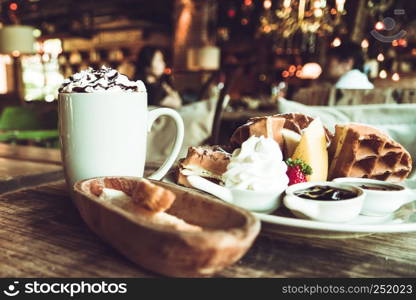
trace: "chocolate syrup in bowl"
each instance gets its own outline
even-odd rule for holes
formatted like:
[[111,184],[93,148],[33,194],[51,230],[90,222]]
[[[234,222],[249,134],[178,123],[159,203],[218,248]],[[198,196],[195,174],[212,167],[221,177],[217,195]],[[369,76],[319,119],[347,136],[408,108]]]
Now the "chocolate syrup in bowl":
[[301,190],[294,192],[294,195],[305,199],[316,200],[331,201],[335,201],[351,199],[357,197],[357,193],[353,192],[349,190],[330,186],[326,186],[316,185],[318,186],[313,186],[306,189]]

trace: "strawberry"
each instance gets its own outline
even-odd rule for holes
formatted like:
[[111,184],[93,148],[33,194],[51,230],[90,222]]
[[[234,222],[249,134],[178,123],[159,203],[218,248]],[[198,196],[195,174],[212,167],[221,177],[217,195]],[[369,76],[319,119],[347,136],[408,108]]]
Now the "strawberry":
[[290,158],[286,161],[288,168],[286,173],[289,179],[289,186],[295,184],[305,182],[307,181],[306,176],[307,175],[311,175],[312,173],[312,168],[301,160],[302,159],[296,159],[294,160]]

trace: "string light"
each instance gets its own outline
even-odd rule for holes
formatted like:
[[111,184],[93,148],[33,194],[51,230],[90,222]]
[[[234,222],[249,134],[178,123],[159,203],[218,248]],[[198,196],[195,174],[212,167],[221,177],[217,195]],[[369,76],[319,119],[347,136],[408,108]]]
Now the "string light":
[[291,4],[291,0],[284,0],[283,2],[283,6],[285,9],[290,8]]
[[399,44],[398,40],[393,40],[392,45],[395,47],[399,46]]
[[381,62],[385,60],[385,58],[383,54],[381,52],[379,55],[378,53],[377,59],[380,63]]
[[407,47],[407,43],[408,44],[406,39],[402,39],[398,40],[398,42],[399,46],[403,47]]
[[247,18],[243,18],[241,21],[242,26],[243,25],[247,25],[248,23],[248,19]]
[[252,0],[244,0],[244,5],[247,6],[251,6],[252,4]]
[[400,80],[400,75],[398,73],[394,73],[392,76],[392,80],[396,82]]
[[[272,32],[276,32],[277,34],[285,39],[294,35],[299,31],[317,33],[321,36],[325,34],[334,32],[334,28],[340,24],[342,15],[346,14],[344,6],[347,0],[332,0],[330,5],[327,0],[283,0],[279,1],[267,0],[258,1],[263,5],[264,9],[260,18],[260,24],[258,31],[264,35],[264,25],[272,25]],[[330,13],[336,17],[332,18],[326,16]],[[289,19],[294,21],[288,22],[283,21]],[[278,1],[279,5],[275,6]],[[257,2],[253,1],[253,5]],[[336,5],[334,8],[334,2]]]
[[268,33],[270,33],[272,29],[270,25],[265,25],[263,29],[263,32]]
[[319,8],[320,9],[315,9],[314,12],[315,17],[319,18],[323,16],[323,10]]
[[385,26],[383,22],[379,21],[375,24],[375,27],[374,28],[379,31],[384,30]]
[[35,38],[39,38],[41,35],[41,30],[37,29],[34,29],[33,31],[33,35]]
[[236,11],[233,9],[229,9],[227,13],[229,18],[234,18],[236,14]]
[[312,62],[305,64],[300,72],[301,72],[300,76],[297,77],[300,77],[302,79],[316,79],[320,76],[322,72],[322,68],[321,67],[318,63]]
[[386,70],[381,70],[379,74],[379,77],[382,79],[386,79],[387,78],[387,74]]
[[337,9],[339,12],[343,12],[344,10],[345,0],[336,0],[336,5]]
[[10,10],[15,11],[19,8],[18,7],[17,3],[13,2],[9,5]]
[[272,4],[271,0],[264,0],[264,1],[263,5],[265,9],[270,9],[272,5]]
[[367,49],[369,46],[369,41],[366,39],[364,39],[361,44],[361,46],[363,49]]
[[332,45],[332,47],[337,47],[341,46],[342,42],[340,38],[338,37],[337,37],[333,40]]

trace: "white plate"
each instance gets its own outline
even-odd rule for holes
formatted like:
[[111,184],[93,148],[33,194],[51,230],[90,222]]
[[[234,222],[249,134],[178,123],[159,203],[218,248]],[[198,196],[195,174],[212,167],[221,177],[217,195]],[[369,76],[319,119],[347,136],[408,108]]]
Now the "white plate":
[[[414,201],[403,206],[393,214],[381,217],[359,216],[355,219],[346,223],[329,223],[297,218],[290,213],[287,209],[283,208],[279,209],[273,214],[268,214],[254,213],[263,223],[263,230],[289,234],[293,235],[310,236],[325,238],[344,238],[376,233],[388,233],[411,232],[416,231],[416,203]],[[171,172],[162,180],[168,182],[174,182]],[[414,188],[416,187],[411,183],[407,186]],[[416,202],[416,192],[415,193],[415,200]]]
[[[264,222],[281,226],[302,228],[307,230],[331,232],[358,233],[382,233],[407,232],[416,231],[416,207],[415,202],[411,202],[400,209],[393,214],[382,217],[359,216],[353,220],[346,223],[330,223],[301,219],[291,216],[271,215],[256,213],[254,213],[258,218]],[[278,211],[281,213],[282,209]]]
[[[381,217],[375,217],[360,215],[353,220],[345,223],[330,223],[296,218],[290,212],[284,208],[280,209],[273,214],[268,215],[264,214],[254,213],[258,218],[268,225],[267,228],[273,231],[282,231],[293,234],[302,235],[307,235],[332,238],[337,237],[344,237],[376,233],[388,233],[411,232],[416,231],[416,190],[415,193],[415,201],[407,204],[403,206],[393,214]],[[405,183],[410,188],[414,188],[414,182]]]

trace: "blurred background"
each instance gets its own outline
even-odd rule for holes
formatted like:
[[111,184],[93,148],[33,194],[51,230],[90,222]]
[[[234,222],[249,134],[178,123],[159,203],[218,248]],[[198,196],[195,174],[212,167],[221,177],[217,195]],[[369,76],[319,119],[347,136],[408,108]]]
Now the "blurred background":
[[[157,47],[163,54],[164,61],[163,76],[169,78],[170,87],[177,92],[180,102],[175,108],[212,98],[217,101],[212,108],[213,128],[210,123],[208,136],[217,135],[214,141],[225,140],[234,128],[252,116],[277,112],[280,99],[289,99],[305,105],[323,106],[398,103],[415,103],[416,59],[416,7],[413,0],[170,0],[13,0],[0,0],[0,127],[2,141],[19,140],[10,130],[43,130],[46,138],[37,138],[41,145],[58,146],[56,142],[48,143],[49,137],[45,132],[56,129],[56,100],[59,87],[65,78],[88,67],[98,68],[103,65],[115,68],[133,79],[137,79],[140,51],[147,46]],[[367,77],[368,86],[355,85],[341,76],[355,68]],[[346,85],[341,84],[340,78],[348,81]],[[337,69],[340,74],[332,75]],[[218,136],[221,127],[222,138]],[[350,45],[358,45],[358,50]]]

